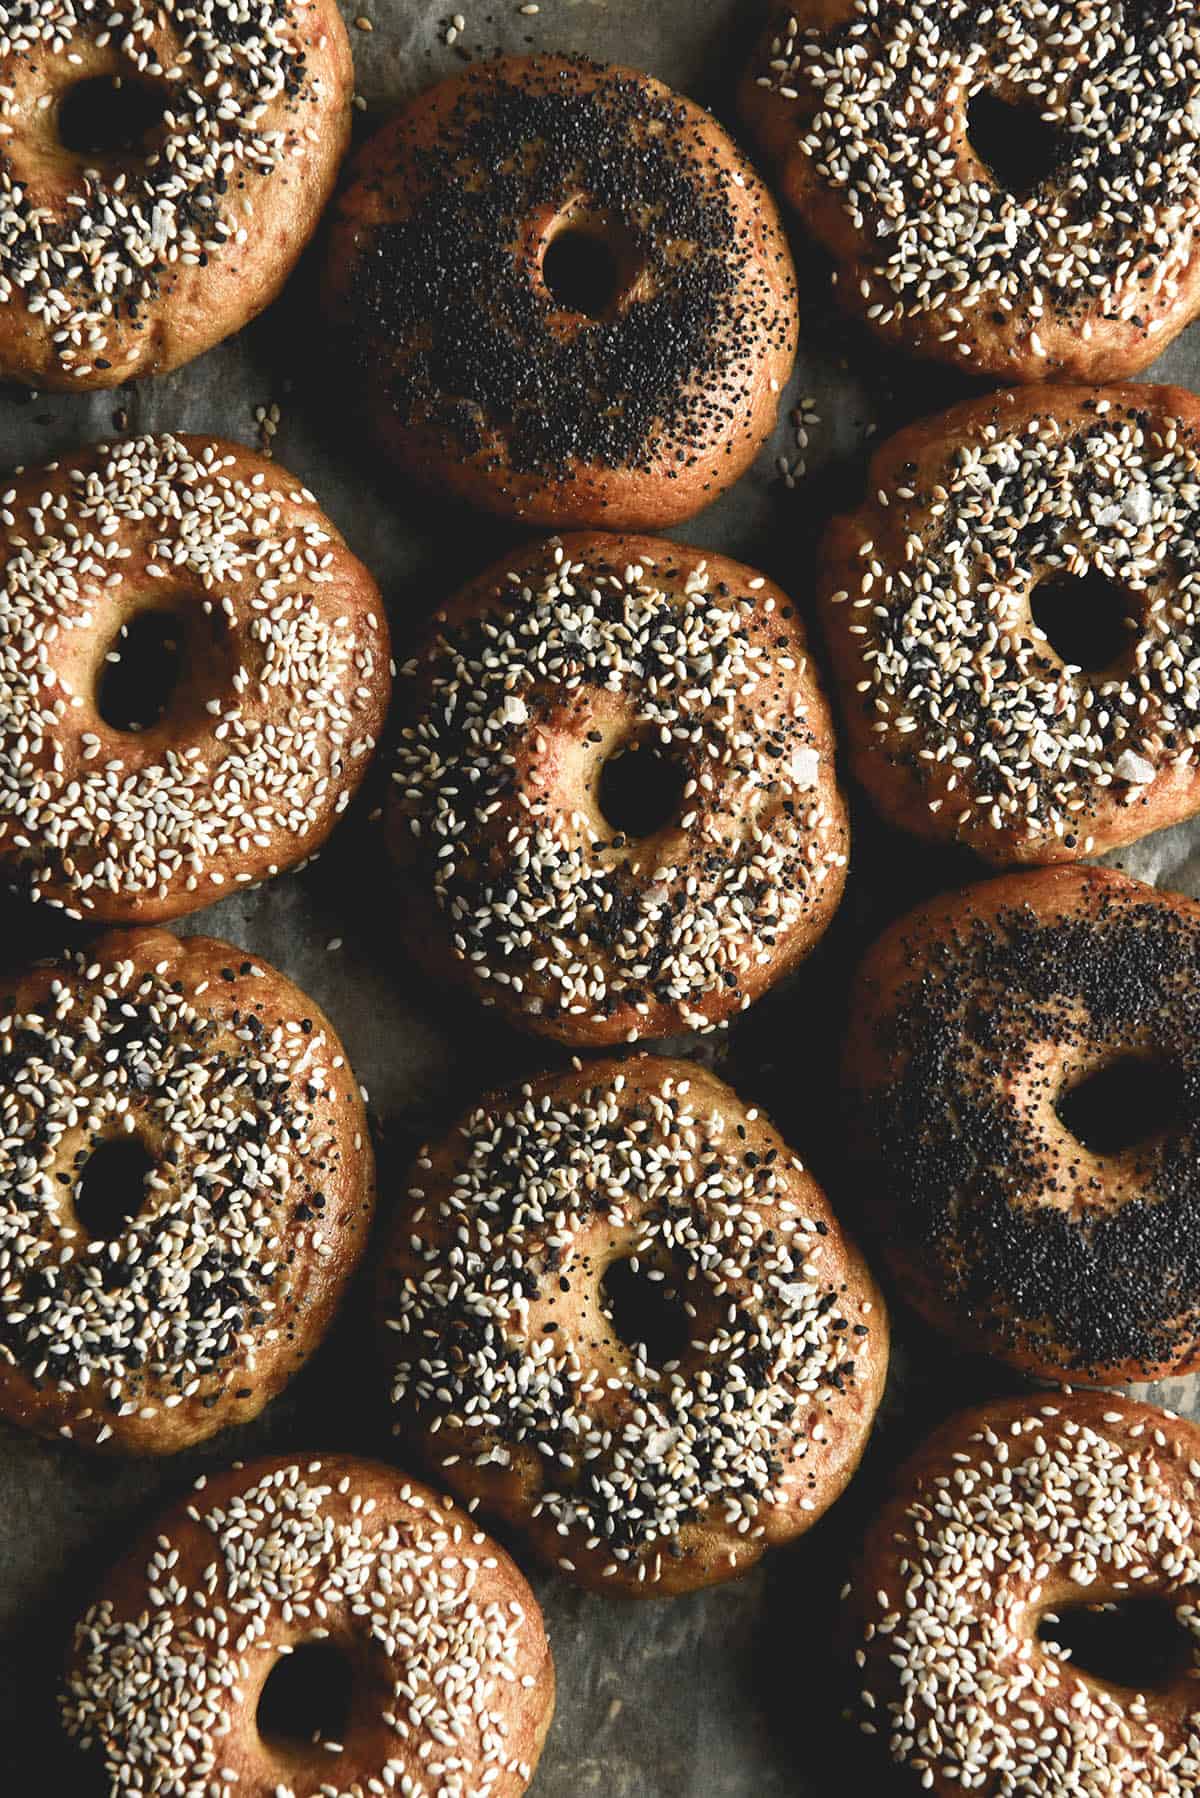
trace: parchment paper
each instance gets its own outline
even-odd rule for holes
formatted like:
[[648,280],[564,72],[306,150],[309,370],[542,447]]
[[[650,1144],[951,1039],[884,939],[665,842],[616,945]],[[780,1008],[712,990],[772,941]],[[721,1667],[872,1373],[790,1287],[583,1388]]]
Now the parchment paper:
[[[840,1684],[832,1643],[845,1561],[890,1465],[942,1414],[1017,1384],[1005,1371],[969,1360],[933,1340],[900,1309],[889,1398],[866,1465],[845,1499],[797,1548],[776,1554],[741,1584],[689,1599],[628,1605],[587,1595],[530,1568],[550,1624],[559,1677],[558,1713],[533,1793],[544,1798],[827,1798],[847,1792],[891,1793],[894,1783],[837,1720]],[[46,1445],[0,1427],[0,1771],[4,1793],[80,1793],[79,1769],[59,1739],[53,1700],[67,1629],[105,1565],[147,1516],[203,1470],[273,1449],[391,1451],[383,1388],[361,1304],[355,1304],[309,1370],[252,1426],[162,1465],[87,1459],[69,1445]],[[280,406],[275,455],[313,489],[382,584],[400,649],[415,620],[510,541],[502,529],[459,512],[441,514],[370,466],[320,376],[325,335],[313,301],[311,255],[279,304],[253,328],[174,376],[95,398],[0,394],[0,465],[41,462],[79,443],[126,431],[195,430],[257,442],[256,407]],[[447,1123],[484,1087],[548,1065],[554,1053],[422,983],[393,932],[382,852],[368,796],[311,869],[187,919],[179,928],[221,935],[276,962],[329,1009],[369,1094],[381,1165],[381,1211],[386,1215],[419,1138]],[[970,391],[970,381],[896,363],[830,314],[817,256],[797,240],[805,323],[799,366],[776,439],[740,486],[677,534],[760,565],[804,604],[809,596],[816,534],[832,506],[857,494],[866,439]],[[408,0],[362,0],[346,17],[370,16],[373,32],[351,28],[365,132],[393,106],[473,55],[532,48],[580,50],[645,68],[730,117],[733,83],[760,19],[752,0],[545,0],[536,16],[522,15],[517,0],[458,0],[467,25],[453,49],[443,43],[451,7]],[[838,1166],[832,1068],[847,973],[872,932],[926,893],[981,872],[968,858],[920,851],[882,829],[859,798],[848,899],[824,946],[800,974],[745,1016],[728,1036],[674,1044],[716,1065],[747,1098],[762,1104],[822,1178],[849,1223],[857,1202]],[[1167,831],[1114,859],[1138,876],[1200,895],[1200,824]],[[6,963],[63,947],[63,924],[53,913],[0,907]],[[788,490],[775,463],[797,452],[788,413],[801,399],[814,403],[806,475]],[[1152,376],[1200,387],[1200,327],[1193,327],[1156,366]],[[1195,1381],[1172,1381],[1149,1395],[1195,1413]]]

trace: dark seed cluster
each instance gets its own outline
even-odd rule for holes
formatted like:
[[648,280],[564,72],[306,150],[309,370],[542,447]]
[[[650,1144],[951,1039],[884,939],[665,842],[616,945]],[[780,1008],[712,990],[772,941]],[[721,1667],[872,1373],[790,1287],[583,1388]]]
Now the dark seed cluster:
[[[434,426],[462,454],[473,455],[498,432],[507,466],[519,472],[559,478],[577,464],[680,472],[739,431],[761,362],[764,334],[788,341],[789,314],[754,266],[759,251],[729,202],[733,186],[752,178],[699,142],[678,100],[648,94],[644,83],[611,71],[592,87],[595,66],[582,61],[559,81],[482,76],[467,84],[430,147],[398,149],[417,197],[404,219],[369,229],[353,279],[354,331],[366,380],[378,383],[380,347],[392,367],[388,399],[403,423]],[[618,228],[639,277],[636,294],[609,314],[564,327],[553,296],[534,278],[525,241],[538,214],[568,212],[582,197],[609,229]]]

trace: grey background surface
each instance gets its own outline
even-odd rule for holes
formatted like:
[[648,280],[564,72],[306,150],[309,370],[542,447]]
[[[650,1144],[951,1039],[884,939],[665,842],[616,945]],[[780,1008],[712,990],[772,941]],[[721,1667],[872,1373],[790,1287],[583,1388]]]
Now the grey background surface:
[[[891,1465],[931,1422],[962,1403],[1014,1386],[1014,1377],[944,1349],[900,1308],[890,1395],[865,1468],[843,1502],[796,1549],[776,1555],[740,1585],[678,1601],[629,1605],[577,1593],[559,1579],[532,1571],[549,1620],[559,1672],[559,1711],[533,1792],[538,1798],[826,1798],[848,1790],[888,1794],[894,1783],[837,1722],[836,1610],[848,1553]],[[270,1449],[346,1447],[395,1456],[363,1304],[352,1302],[329,1344],[259,1423],[164,1465],[95,1460],[0,1429],[0,1768],[2,1792],[82,1793],[79,1773],[58,1739],[52,1700],[67,1626],[105,1565],[142,1521],[200,1471]],[[36,461],[118,431],[203,430],[255,443],[255,407],[280,405],[275,455],[311,486],[383,586],[399,648],[432,605],[512,540],[500,526],[418,500],[369,463],[322,375],[324,331],[314,303],[311,255],[276,308],[244,334],[172,377],[96,398],[0,394],[0,465]],[[368,1092],[380,1157],[382,1214],[401,1188],[406,1161],[422,1134],[449,1121],[482,1087],[549,1064],[555,1054],[424,984],[394,932],[383,859],[368,795],[311,869],[187,919],[180,929],[220,935],[273,959],[332,1013]],[[775,441],[743,484],[677,534],[760,565],[806,605],[820,525],[834,505],[857,494],[867,438],[970,391],[970,381],[895,363],[829,312],[819,258],[796,240],[805,321],[799,365]],[[459,0],[468,25],[453,50],[441,41],[450,9],[403,0],[361,0],[375,30],[351,30],[366,131],[398,102],[460,65],[461,53],[566,48],[643,67],[730,117],[734,80],[760,18],[754,0],[543,0],[537,17],[521,15],[518,0]],[[918,851],[882,829],[856,795],[852,874],[845,905],[825,944],[804,970],[721,1037],[681,1046],[718,1066],[748,1099],[762,1103],[826,1182],[834,1201],[853,1224],[857,1197],[839,1169],[832,1066],[847,972],[873,931],[923,894],[979,872],[967,859]],[[1182,826],[1115,858],[1132,872],[1200,894],[1200,831]],[[0,911],[5,964],[63,946],[62,921],[11,906]],[[801,395],[816,401],[806,477],[790,492],[776,476],[775,457],[795,453],[787,413]],[[1192,330],[1160,361],[1152,377],[1200,385],[1200,329]],[[1172,1382],[1155,1396],[1194,1410],[1192,1382]]]

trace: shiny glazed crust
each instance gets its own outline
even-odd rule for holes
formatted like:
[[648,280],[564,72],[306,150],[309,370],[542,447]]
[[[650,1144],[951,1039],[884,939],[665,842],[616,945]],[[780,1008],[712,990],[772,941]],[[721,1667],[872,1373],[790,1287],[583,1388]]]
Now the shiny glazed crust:
[[862,1547],[849,1595],[847,1616],[855,1720],[912,1774],[912,1786],[947,1798],[965,1789],[992,1798],[1019,1791],[1031,1798],[1143,1798],[1190,1798],[1200,1764],[1200,1724],[1194,1663],[1136,1692],[1071,1663],[1055,1642],[1054,1621],[1078,1607],[1156,1599],[1178,1610],[1183,1661],[1200,1585],[1195,1539],[1199,1507],[1200,1431],[1189,1421],[1114,1394],[1077,1392],[1002,1400],[962,1413],[943,1425],[902,1468]]
[[[154,9],[137,0],[112,8],[79,9],[74,30],[51,0],[34,0],[28,37],[14,18],[0,41],[5,161],[11,179],[0,198],[0,378],[44,388],[100,389],[176,368],[243,327],[276,296],[317,224],[348,142],[353,69],[347,34],[334,0],[268,0],[269,37],[255,21],[233,35],[207,0],[176,19],[172,2]],[[56,126],[59,102],[83,82],[118,77],[136,94],[147,89],[175,120],[151,130],[149,153],[74,151],[64,146]],[[111,284],[105,294],[85,277],[62,280],[71,255],[63,251],[43,281],[26,286],[17,271],[30,255],[29,212],[42,212],[39,240],[50,246],[73,233],[105,265]],[[70,196],[87,196],[90,237]],[[49,291],[59,304],[32,306]]]
[[[261,959],[220,941],[143,928],[103,936],[76,962],[40,965],[4,989],[4,1207],[0,1215],[8,1298],[0,1339],[0,1413],[23,1428],[95,1448],[149,1455],[171,1454],[261,1412],[321,1342],[365,1247],[375,1198],[374,1161],[362,1099],[333,1026],[311,999]],[[91,1238],[76,1208],[90,1156],[98,1147],[132,1142],[142,1145],[151,1182],[139,1188],[137,1168],[99,1196],[126,1199],[132,1215]]]
[[[307,859],[321,847],[362,779],[386,714],[391,681],[387,621],[375,582],[297,479],[260,456],[222,440],[165,435],[98,446],[19,477],[3,497],[0,538],[0,610],[7,628],[0,668],[0,872],[16,887],[91,922],[129,923],[170,920]],[[113,728],[100,713],[100,682],[127,629],[146,612],[170,616],[179,638],[179,675],[162,717],[138,733]]]
[[[1200,115],[1189,112],[1188,58],[1195,55],[1194,11],[1183,3],[1168,9],[1189,49],[1149,41],[1145,20],[1108,4],[1050,9],[1029,3],[994,8],[981,25],[970,7],[932,0],[866,6],[866,0],[785,0],[775,6],[741,83],[740,110],[784,197],[835,261],[837,299],[885,342],[903,351],[1010,382],[1119,380],[1137,374],[1156,358],[1200,310],[1200,261],[1194,242],[1200,199],[1183,148],[1200,131]],[[998,126],[1003,154],[1021,159],[1020,139],[1037,139],[1042,113],[1053,112],[1048,177],[1029,193],[1013,193],[973,148],[967,108],[980,91],[1014,110]],[[1114,156],[1133,141],[1126,114],[1132,99],[1145,128],[1132,177]],[[1029,27],[1044,67],[1026,66],[997,35],[1011,26],[1013,42]],[[983,239],[962,241],[963,218],[987,227]],[[1099,161],[1081,175],[1080,152],[1089,146]],[[1164,181],[1162,150],[1180,163]],[[859,75],[840,82],[830,72],[849,68]],[[880,183],[895,184],[884,206]],[[815,153],[799,148],[810,135]]]
[[[250,1798],[276,1798],[282,1790],[344,1794],[375,1789],[426,1791],[487,1791],[490,1798],[520,1798],[532,1779],[554,1709],[554,1670],[538,1603],[515,1563],[463,1511],[391,1467],[344,1455],[281,1457],[217,1473],[159,1518],[118,1562],[75,1631],[63,1704],[65,1727],[107,1776],[110,1793],[166,1794],[186,1769],[198,1781],[208,1773]],[[261,1736],[255,1720],[260,1694],[281,1656],[316,1641],[330,1642],[349,1665],[352,1680],[344,1742],[333,1746]],[[213,1632],[214,1610],[237,1621]]]
[[[1200,401],[1180,388],[1136,385],[1090,389],[1049,387],[985,396],[908,427],[883,445],[872,460],[865,504],[829,526],[821,558],[820,605],[836,677],[850,764],[883,817],[927,841],[959,841],[996,866],[1067,861],[1117,847],[1193,815],[1200,804],[1195,742],[1200,736],[1200,697],[1184,675],[1200,639],[1200,571],[1194,547],[1200,450]],[[1104,607],[1106,587],[1130,621],[1113,664],[1095,670],[1067,664],[1036,627],[1030,609],[1043,582],[1062,582],[1076,608]],[[1098,592],[1083,582],[1099,575]]]
[[[874,1232],[906,1301],[961,1342],[1047,1379],[1084,1378],[1111,1385],[1187,1373],[1200,1364],[1200,1263],[1196,1255],[1194,1067],[1198,1058],[1195,965],[1200,943],[1200,906],[1107,869],[1078,867],[1014,874],[934,900],[894,924],[866,956],[853,990],[845,1057],[850,1136]],[[1145,1066],[1154,1096],[1149,1134],[1139,1137],[1141,1112],[1130,1112],[1133,1142],[1122,1144],[1121,1106],[1135,1103],[1131,1087],[1114,1086],[1109,1104],[1111,1137],[1090,1148],[1064,1125],[1058,1109],[1087,1079]]]
[[[540,1556],[586,1587],[634,1597],[671,1596],[741,1575],[768,1549],[804,1533],[842,1493],[860,1460],[886,1382],[889,1336],[886,1312],[865,1262],[838,1224],[823,1193],[765,1118],[696,1064],[645,1057],[596,1063],[488,1098],[416,1161],[410,1193],[395,1215],[381,1261],[379,1299],[399,1436],[465,1501],[476,1501],[523,1533]],[[617,1264],[634,1268],[676,1308],[663,1336],[653,1309],[624,1311],[606,1277]],[[625,1336],[643,1330],[645,1357]]]
[[[388,460],[435,490],[540,527],[655,528],[688,519],[741,476],[775,425],[780,391],[791,373],[798,333],[794,270],[777,211],[760,180],[709,114],[643,73],[548,56],[502,60],[438,85],[416,99],[359,151],[334,210],[325,268],[326,303],[357,374],[370,427]],[[547,245],[567,225],[610,242],[616,264],[617,298],[595,319],[554,300],[541,275]],[[538,146],[523,200],[489,192],[494,166],[512,164],[496,133]],[[463,183],[455,157],[475,129],[482,184]],[[431,243],[437,254],[427,270],[420,258]]]
[[[711,1026],[746,1006],[810,952],[842,897],[849,823],[837,780],[832,722],[794,605],[773,583],[724,557],[651,539],[582,534],[514,552],[452,598],[402,674],[402,731],[387,831],[408,913],[407,940],[437,976],[455,979],[529,1029],[589,1047]],[[601,770],[616,750],[665,744],[686,782],[676,813],[646,837],[624,838],[607,823],[599,806]],[[680,629],[667,648],[661,629],[667,607]]]

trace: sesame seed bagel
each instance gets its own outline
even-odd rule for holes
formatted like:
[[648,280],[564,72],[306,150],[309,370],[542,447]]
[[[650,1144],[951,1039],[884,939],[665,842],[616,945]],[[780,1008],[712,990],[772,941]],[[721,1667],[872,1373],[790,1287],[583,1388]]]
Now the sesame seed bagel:
[[1200,905],[1104,869],[1078,867],[1010,875],[930,902],[893,925],[865,958],[852,998],[845,1064],[851,1105],[850,1136],[865,1184],[871,1221],[905,1295],[930,1320],[968,1344],[1046,1378],[1082,1376],[1104,1384],[1156,1378],[1200,1367],[1200,986]]
[[[97,446],[18,478],[0,497],[0,878],[89,922],[169,920],[298,863],[320,848],[362,779],[386,712],[390,688],[388,631],[377,587],[306,489],[275,464],[221,440],[166,435]],[[159,653],[144,662],[138,648],[152,639]],[[137,718],[112,710],[131,701]]]
[[876,453],[864,506],[831,525],[822,553],[821,608],[840,693],[852,767],[885,818],[927,840],[960,842],[996,866],[1069,860],[1124,844],[1200,810],[1200,688],[1196,675],[1200,643],[1200,401],[1179,388],[1043,388],[988,396],[901,431]]
[[768,1548],[800,1536],[839,1498],[860,1460],[886,1381],[889,1335],[885,1310],[864,1261],[838,1225],[822,1191],[770,1124],[715,1077],[691,1063],[645,1058],[600,1062],[486,1098],[442,1141],[423,1150],[382,1252],[380,1297],[398,1429],[461,1499],[479,1502],[524,1534],[538,1553],[587,1587],[634,1596],[671,1596],[746,1572]]
[[[964,1791],[995,1798],[1191,1798],[1200,1782],[1200,1708],[1197,1606],[1200,1599],[1200,1430],[1191,1422],[1114,1395],[1073,1392],[1043,1403],[1029,1395],[972,1409],[946,1423],[905,1465],[863,1545],[849,1597],[848,1617],[854,1645],[855,1718],[913,1777],[911,1786],[948,1798]],[[1128,1606],[1134,1616],[1156,1604],[1174,1613],[1179,1648],[1172,1667],[1139,1669],[1123,1684],[1072,1664],[1062,1627],[1087,1609]]]
[[711,1027],[743,1008],[810,951],[838,906],[845,878],[849,825],[835,773],[833,727],[792,601],[762,576],[720,556],[646,538],[580,535],[523,548],[497,564],[451,600],[402,674],[404,712],[388,831],[410,920],[405,935],[437,974],[454,978],[525,1027],[577,1044],[603,1044]]
[[[111,1798],[130,1793],[169,1798],[233,1791],[241,1798],[353,1798],[384,1791],[420,1798],[520,1798],[532,1778],[554,1708],[554,1670],[539,1607],[519,1568],[462,1511],[392,1468],[344,1455],[265,1460],[199,1480],[192,1494],[156,1521],[120,1561],[75,1629],[62,1711],[66,1729],[104,1773]],[[307,1655],[312,1665],[300,1715],[274,1712],[271,1675],[295,1671]],[[329,1690],[331,1668],[348,1676],[343,1717]],[[320,1734],[332,1721],[343,1733],[337,1741]]]
[[775,6],[742,85],[742,115],[778,172],[783,193],[834,260],[836,292],[843,304],[893,347],[1010,381],[1118,379],[1142,370],[1200,310],[1200,111],[1195,84],[1200,25],[1192,0],[1018,0],[984,9],[967,0],[787,0]]
[[324,281],[330,312],[361,392],[367,423],[384,454],[403,472],[493,512],[545,527],[655,528],[687,519],[741,476],[775,425],[780,389],[791,373],[798,333],[794,270],[774,202],[735,146],[707,112],[646,75],[574,58],[544,56],[494,61],[429,90],[393,119],[360,152],[334,209]]
[[0,377],[44,388],[105,388],[177,367],[241,328],[275,297],[316,225],[347,146],[353,74],[348,38],[334,0],[164,0],[152,6],[144,0],[20,0],[0,13]]
[[29,1430],[124,1452],[166,1455],[257,1415],[319,1344],[362,1253],[374,1205],[373,1159],[362,1099],[333,1026],[314,1003],[274,968],[225,943],[142,928],[104,936],[75,958],[36,967],[5,987],[0,1038],[0,1414]]

